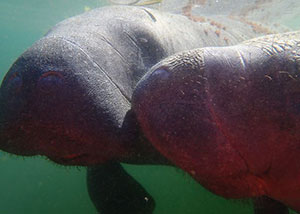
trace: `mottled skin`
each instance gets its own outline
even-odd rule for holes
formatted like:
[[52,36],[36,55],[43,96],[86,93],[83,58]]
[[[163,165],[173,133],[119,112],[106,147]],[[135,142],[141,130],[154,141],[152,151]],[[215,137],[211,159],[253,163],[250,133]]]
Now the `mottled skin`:
[[[271,35],[247,41],[235,46],[225,47],[204,48],[178,53],[164,60],[157,65],[142,78],[134,92],[132,104],[144,134],[155,147],[172,162],[186,171],[205,187],[211,191],[226,198],[249,198],[267,196],[281,202],[300,212],[300,131],[300,105],[300,77],[299,73],[300,57],[300,31],[281,34]],[[277,213],[288,213],[287,209],[280,205],[283,210],[275,209]],[[262,213],[257,207],[257,213]]]
[[[214,17],[218,21],[224,21],[224,31],[215,34],[217,27],[206,23],[195,23],[182,16],[161,13],[150,9],[130,7],[107,7],[99,9],[65,20],[54,27],[43,37],[18,58],[4,78],[0,91],[0,148],[5,151],[24,156],[43,155],[60,164],[69,165],[98,166],[89,168],[88,184],[90,195],[98,210],[105,214],[122,213],[152,213],[154,206],[154,201],[144,189],[122,169],[119,162],[125,162],[135,164],[169,164],[169,162],[154,149],[141,134],[135,119],[130,111],[131,105],[131,95],[136,84],[149,68],[162,59],[176,52],[198,47],[211,46],[223,46],[237,43],[243,40],[257,35],[250,27],[240,22],[220,17]],[[136,200],[136,208],[130,205]],[[237,26],[236,30],[230,26]]]

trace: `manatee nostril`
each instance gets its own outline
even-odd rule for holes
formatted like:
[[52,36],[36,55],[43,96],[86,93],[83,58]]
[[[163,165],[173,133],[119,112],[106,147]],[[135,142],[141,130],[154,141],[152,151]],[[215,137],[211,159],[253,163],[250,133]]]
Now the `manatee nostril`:
[[63,83],[63,77],[61,73],[54,71],[50,71],[41,75],[37,83],[37,88],[43,92],[49,93],[57,91]]

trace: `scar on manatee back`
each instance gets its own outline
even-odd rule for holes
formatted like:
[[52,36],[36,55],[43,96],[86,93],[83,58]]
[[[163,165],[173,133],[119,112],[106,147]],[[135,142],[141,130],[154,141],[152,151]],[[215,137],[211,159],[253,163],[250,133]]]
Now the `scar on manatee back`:
[[145,11],[150,17],[153,21],[154,22],[156,22],[157,21],[154,15],[146,9],[144,8],[143,7],[143,11]]

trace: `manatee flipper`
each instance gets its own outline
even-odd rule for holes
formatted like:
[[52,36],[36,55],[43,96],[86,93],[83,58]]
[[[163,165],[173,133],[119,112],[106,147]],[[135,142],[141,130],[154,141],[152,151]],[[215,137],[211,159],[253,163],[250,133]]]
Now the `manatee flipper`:
[[289,212],[288,207],[281,203],[266,196],[262,196],[253,200],[254,208],[254,214],[289,214]]
[[102,214],[152,214],[155,206],[155,203],[153,199],[141,185],[124,170],[120,163],[114,162],[110,162],[100,166],[88,167],[87,176],[87,180],[88,190],[90,197],[98,212]]

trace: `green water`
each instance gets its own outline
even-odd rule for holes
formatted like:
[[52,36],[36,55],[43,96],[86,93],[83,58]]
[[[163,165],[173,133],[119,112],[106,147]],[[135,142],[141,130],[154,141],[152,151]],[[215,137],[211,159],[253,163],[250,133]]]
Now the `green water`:
[[[40,158],[24,158],[14,157],[0,152],[0,214],[51,214],[55,213],[66,214],[95,214],[96,212],[88,197],[85,181],[85,168],[79,168],[62,167]],[[76,14],[82,13],[88,7],[92,8],[104,5],[98,0],[9,0],[2,0],[0,3],[0,77],[1,79],[11,65],[21,53],[35,41],[41,37],[49,28],[59,21]],[[231,214],[245,214],[253,212],[250,204],[239,202],[225,200],[206,191],[199,185],[182,172],[177,169],[167,167],[139,166],[133,166],[125,165],[126,169],[137,179],[140,181],[156,200],[157,204],[155,214],[197,214],[201,213],[210,214],[230,213]]]

